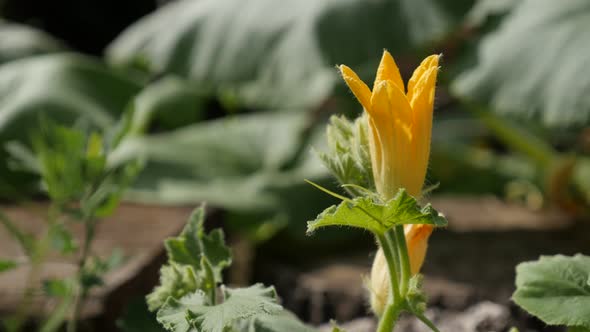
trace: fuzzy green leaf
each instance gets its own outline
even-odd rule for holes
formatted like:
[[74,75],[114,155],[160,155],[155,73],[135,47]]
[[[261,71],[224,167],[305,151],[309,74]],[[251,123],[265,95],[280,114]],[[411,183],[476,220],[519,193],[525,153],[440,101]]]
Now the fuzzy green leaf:
[[180,298],[198,289],[199,283],[194,270],[191,266],[182,266],[175,264],[165,265],[160,269],[160,285],[155,288],[147,297],[147,301],[149,310],[153,311],[163,306],[169,297]]
[[172,297],[169,298],[158,312],[157,317],[158,322],[162,324],[167,331],[178,332],[198,331],[192,328],[187,318],[188,310],[195,308],[197,309],[206,304],[206,298],[204,293],[200,291],[185,296],[178,300],[177,300]]
[[551,256],[542,256],[538,261],[521,263],[516,267],[516,290],[513,296],[513,301],[530,313],[550,325],[565,325],[571,327],[577,327],[590,328],[590,257],[579,254],[571,257],[561,255]]
[[428,224],[436,226],[446,226],[447,222],[443,215],[439,213],[429,204],[421,208],[416,199],[409,195],[404,189],[400,189],[394,198],[384,204],[377,202],[372,198],[368,197],[360,197],[348,201],[344,201],[337,206],[333,205],[325,210],[314,220],[308,222],[308,234],[319,228],[327,226],[346,226],[360,228],[368,230],[376,234],[382,234],[395,225],[410,224]]
[[205,209],[201,206],[193,212],[187,224],[179,237],[167,239],[165,244],[168,254],[170,260],[176,263],[190,265],[198,272],[202,270],[201,261],[203,257],[207,258],[214,272],[216,282],[221,282],[221,271],[231,264],[231,253],[229,249],[225,244],[223,231],[217,228],[206,235],[203,228]]
[[247,288],[229,289],[224,289],[225,301],[219,305],[211,306],[200,305],[198,306],[191,306],[188,311],[188,317],[191,324],[197,331],[204,332],[224,332],[228,328],[240,320],[247,319],[260,315],[271,315],[278,314],[283,311],[282,306],[277,303],[277,296],[274,287],[265,287],[261,284],[256,284]]
[[[239,330],[241,331],[256,332],[282,332],[286,331],[293,332],[317,332],[318,330],[304,324],[298,320],[296,316],[286,311],[283,311],[278,314],[262,314],[254,316],[248,323],[247,329],[245,328]],[[343,330],[337,330],[343,332]]]
[[211,303],[215,297],[215,289],[222,280],[222,270],[230,265],[232,260],[230,250],[225,244],[223,232],[218,228],[206,234],[203,227],[205,216],[205,208],[202,206],[194,210],[181,234],[177,237],[166,239],[165,244],[168,255],[169,264],[162,267],[160,273],[160,284],[152,293],[147,296],[148,305],[150,310],[157,310],[170,297],[178,299],[189,293],[200,290],[211,296]]

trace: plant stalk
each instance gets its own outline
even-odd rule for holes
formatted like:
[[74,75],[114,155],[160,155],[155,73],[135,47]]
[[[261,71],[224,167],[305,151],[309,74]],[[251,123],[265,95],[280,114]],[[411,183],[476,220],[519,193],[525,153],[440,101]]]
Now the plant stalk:
[[82,222],[86,225],[85,232],[84,242],[80,259],[78,263],[78,269],[76,277],[75,293],[72,311],[72,316],[71,316],[67,326],[67,332],[76,332],[77,328],[77,323],[80,317],[82,305],[85,301],[88,294],[88,289],[84,284],[82,279],[87,260],[90,252],[91,245],[94,235],[96,222],[91,219],[87,219]]
[[397,241],[397,249],[399,250],[399,254],[401,262],[401,267],[400,286],[401,296],[405,298],[408,291],[409,286],[409,282],[412,275],[407,245],[405,237],[404,226],[402,225],[398,225],[392,230]]

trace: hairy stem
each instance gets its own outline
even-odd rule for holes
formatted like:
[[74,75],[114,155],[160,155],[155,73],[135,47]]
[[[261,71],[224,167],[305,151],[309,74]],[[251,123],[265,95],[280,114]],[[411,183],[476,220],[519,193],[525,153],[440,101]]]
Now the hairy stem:
[[399,252],[401,263],[401,271],[400,286],[401,296],[405,298],[407,293],[411,276],[411,268],[406,240],[405,238],[404,227],[403,225],[397,225],[393,230],[395,237],[397,241],[397,248]]
[[433,322],[431,321],[423,314],[414,313],[415,316],[419,319],[434,332],[440,332]]
[[394,328],[400,313],[401,313],[402,307],[399,302],[395,303],[389,303],[386,308],[383,315],[380,319],[378,327],[376,332],[392,332]]
[[403,300],[399,286],[399,274],[398,269],[400,258],[398,252],[395,238],[388,237],[386,233],[378,236],[378,240],[382,250],[388,266],[389,277],[390,281],[390,291],[387,304],[383,314],[380,318],[378,332],[391,332],[393,329],[401,311]]

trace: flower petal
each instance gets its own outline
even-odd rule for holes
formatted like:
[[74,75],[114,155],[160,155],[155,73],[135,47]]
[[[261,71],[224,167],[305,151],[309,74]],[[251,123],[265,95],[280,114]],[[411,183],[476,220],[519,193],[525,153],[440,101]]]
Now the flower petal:
[[431,55],[423,60],[419,66],[415,70],[412,76],[408,82],[408,88],[407,92],[408,100],[412,100],[415,93],[415,88],[417,84],[425,73],[429,70],[434,67],[438,67],[439,60],[441,55]]
[[411,146],[411,129],[412,111],[404,93],[390,80],[379,82],[371,98],[371,106],[369,110],[369,126],[372,140],[370,144],[374,177],[377,190],[386,200],[392,198],[400,187],[405,187],[412,196],[420,192],[421,188],[409,188],[410,180],[413,176],[413,166],[409,162]]
[[398,67],[390,53],[388,51],[384,50],[377,72],[373,88],[374,90],[380,81],[391,80],[403,93],[405,91],[405,87]]
[[413,119],[412,134],[413,139],[412,146],[412,151],[416,151],[412,162],[415,168],[414,175],[415,185],[422,186],[426,175],[428,162],[430,151],[433,116],[434,97],[438,70],[438,66],[433,66],[421,76],[420,80],[413,88],[414,93],[411,102]]
[[364,83],[352,69],[344,65],[340,65],[339,68],[342,76],[346,83],[362,106],[367,110],[369,109],[371,105],[370,101],[371,97],[371,92],[367,85]]
[[406,225],[404,229],[410,261],[411,273],[414,275],[419,272],[424,260],[426,254],[428,243],[428,239],[434,229],[431,225],[419,224],[415,224],[413,225]]

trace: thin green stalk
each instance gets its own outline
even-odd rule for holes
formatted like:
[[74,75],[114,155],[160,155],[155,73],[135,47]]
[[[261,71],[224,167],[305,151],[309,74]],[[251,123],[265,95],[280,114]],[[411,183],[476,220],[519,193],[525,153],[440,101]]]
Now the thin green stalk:
[[383,314],[380,318],[378,332],[391,332],[393,329],[402,309],[403,298],[400,292],[399,283],[399,279],[400,275],[398,271],[399,261],[398,251],[396,248],[397,245],[394,239],[389,238],[386,234],[378,235],[378,240],[387,263],[390,280],[390,292],[387,304]]
[[397,248],[399,251],[401,262],[401,275],[400,286],[401,294],[404,298],[406,295],[409,287],[409,283],[411,276],[411,269],[407,245],[405,237],[404,229],[404,225],[397,225],[393,230],[395,237],[397,240]]
[[82,279],[87,260],[90,252],[90,249],[94,234],[96,222],[91,219],[83,220],[85,227],[85,236],[81,256],[78,265],[78,269],[76,279],[77,284],[74,291],[75,292],[72,312],[72,316],[69,321],[67,327],[67,332],[76,332],[77,328],[77,323],[80,317],[82,305],[85,301],[88,294],[88,290],[85,286]]
[[49,231],[57,218],[56,208],[53,204],[49,209],[47,217],[47,226],[43,234],[37,239],[28,239],[26,234],[22,233],[5,215],[0,215],[0,219],[6,227],[17,239],[25,253],[28,257],[30,268],[26,278],[26,282],[25,289],[22,300],[19,304],[15,317],[15,325],[14,330],[19,331],[28,318],[30,313],[30,309],[33,299],[43,264],[47,256],[47,252],[49,248]]
[[391,247],[390,243],[385,235],[379,235],[378,240],[381,247],[388,266],[390,281],[390,289],[391,289],[389,301],[392,303],[399,302],[400,296],[399,281],[398,283],[399,274],[396,263],[394,254],[395,250]]
[[434,332],[440,332],[433,322],[431,321],[423,314],[414,313],[415,316],[419,319]]

